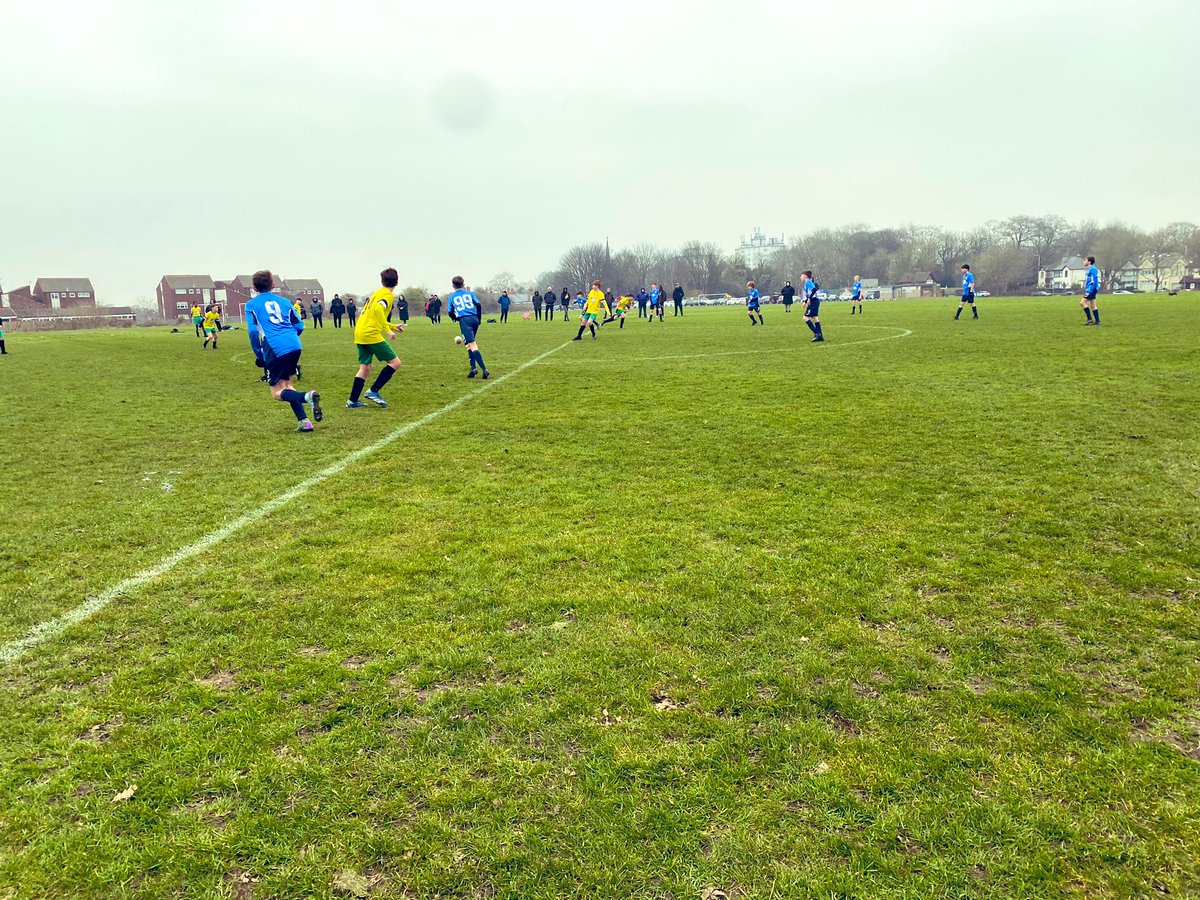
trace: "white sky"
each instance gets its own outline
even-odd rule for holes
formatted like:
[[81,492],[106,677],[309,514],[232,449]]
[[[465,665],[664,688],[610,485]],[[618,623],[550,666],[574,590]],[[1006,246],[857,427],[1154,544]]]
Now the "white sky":
[[915,222],[959,228],[1018,213],[1129,220],[1147,227],[1200,217],[1200,127],[1195,94],[1200,77],[1190,45],[1200,28],[1198,0],[854,0],[729,2],[709,0],[440,2],[271,0],[218,2],[0,0],[0,277],[6,290],[41,276],[90,275],[102,303],[150,298],[162,273],[233,277],[266,266],[286,276],[319,276],[328,291],[369,290],[384,265],[396,265],[403,285],[444,286],[453,273],[481,285],[502,269],[532,279],[572,244],[609,237],[615,249],[644,239],[669,247],[697,237],[731,248],[757,224],[771,235],[859,221],[877,227]]

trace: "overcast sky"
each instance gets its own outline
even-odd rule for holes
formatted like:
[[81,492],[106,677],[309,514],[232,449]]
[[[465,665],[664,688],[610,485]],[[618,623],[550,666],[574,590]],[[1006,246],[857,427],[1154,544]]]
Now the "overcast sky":
[[1193,42],[1200,29],[1198,0],[883,0],[708,2],[702,0],[441,2],[261,0],[218,2],[0,0],[0,277],[6,290],[40,276],[91,275],[102,303],[150,298],[161,274],[241,275],[265,266],[286,275],[319,277],[330,292],[371,289],[383,265],[396,265],[404,284],[444,287],[456,272],[481,285],[503,269],[532,279],[572,244],[609,237],[615,249],[645,239],[668,247],[696,237],[731,248],[756,225],[771,235],[860,221],[878,227],[912,222],[962,228],[1016,213],[1131,221],[1149,227],[1200,216],[1200,137]]

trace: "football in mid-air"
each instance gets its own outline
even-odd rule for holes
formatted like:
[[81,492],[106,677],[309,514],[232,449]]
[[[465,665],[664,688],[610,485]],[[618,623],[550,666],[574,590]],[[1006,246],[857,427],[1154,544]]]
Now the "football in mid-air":
[[455,344],[460,345],[464,344],[464,340],[461,335],[457,335],[454,339]]

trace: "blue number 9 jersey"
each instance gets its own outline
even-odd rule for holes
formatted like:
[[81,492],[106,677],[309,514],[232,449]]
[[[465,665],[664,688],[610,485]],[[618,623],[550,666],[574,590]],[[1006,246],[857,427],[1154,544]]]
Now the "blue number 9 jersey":
[[480,316],[480,303],[471,290],[461,289],[453,292],[446,298],[448,313],[452,319],[457,319],[463,316]]

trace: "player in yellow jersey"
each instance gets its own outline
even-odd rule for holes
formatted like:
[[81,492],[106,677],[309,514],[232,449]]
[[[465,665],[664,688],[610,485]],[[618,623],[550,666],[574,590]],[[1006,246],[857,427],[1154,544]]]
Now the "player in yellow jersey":
[[203,325],[204,341],[202,345],[202,350],[206,349],[211,339],[213,349],[217,349],[218,327],[218,322],[220,313],[216,306],[210,304],[206,309],[203,316]]
[[623,329],[625,319],[629,309],[633,306],[634,300],[633,296],[623,295],[617,298],[614,309],[611,315],[604,320],[605,324],[614,320],[620,320],[619,329]]
[[202,334],[203,313],[201,307],[194,302],[190,310],[196,336],[201,338]]
[[602,309],[606,317],[611,313],[600,280],[596,279],[592,283],[591,289],[587,297],[581,318],[581,322],[577,336],[573,340],[578,341],[582,340],[582,336],[585,329],[589,329],[594,340],[597,338],[597,323]]
[[375,291],[363,305],[354,327],[354,334],[358,355],[359,368],[353,383],[351,394],[346,404],[347,408],[360,408],[365,405],[359,399],[365,385],[365,380],[371,371],[373,359],[377,359],[385,364],[369,390],[365,395],[366,399],[381,407],[389,406],[379,393],[400,365],[400,360],[387,341],[395,338],[397,333],[405,331],[403,323],[393,326],[389,319],[395,300],[393,289],[398,285],[398,274],[394,268],[387,268],[380,273],[382,288]]

